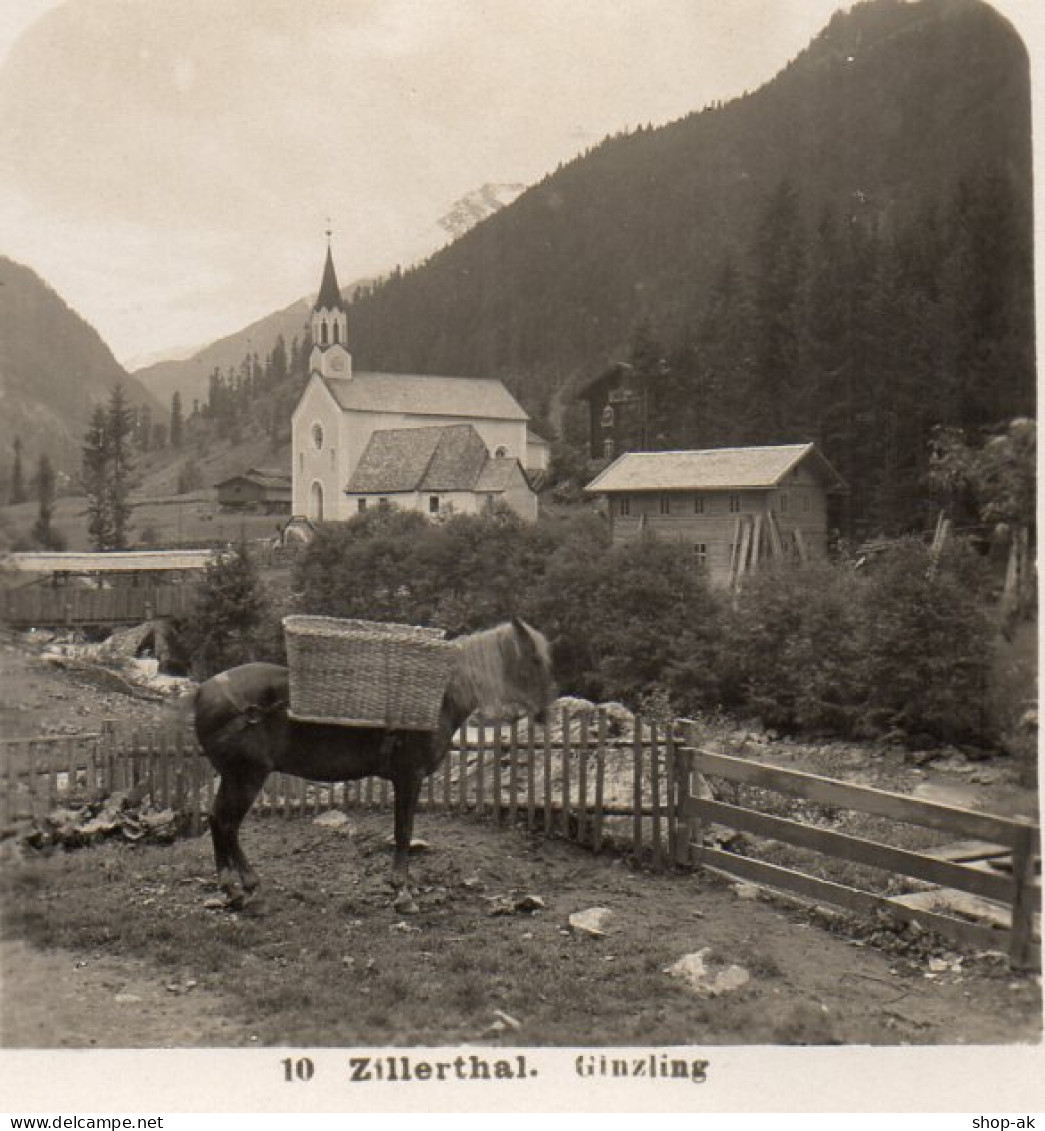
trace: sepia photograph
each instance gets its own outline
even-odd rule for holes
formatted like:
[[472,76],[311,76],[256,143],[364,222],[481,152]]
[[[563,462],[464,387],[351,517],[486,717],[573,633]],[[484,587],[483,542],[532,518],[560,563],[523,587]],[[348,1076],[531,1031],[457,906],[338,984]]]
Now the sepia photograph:
[[0,1109],[11,1113],[468,1111],[949,1112],[1043,1110],[1039,802],[1034,111],[1044,113],[1045,12],[1018,0],[0,0]]

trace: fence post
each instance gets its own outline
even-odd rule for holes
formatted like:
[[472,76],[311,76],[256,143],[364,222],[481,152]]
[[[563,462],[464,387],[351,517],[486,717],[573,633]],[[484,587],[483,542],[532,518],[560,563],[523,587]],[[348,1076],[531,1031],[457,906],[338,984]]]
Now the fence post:
[[571,736],[570,731],[571,721],[569,711],[564,708],[562,712],[562,798],[561,809],[563,834],[566,839],[570,839],[571,746]]
[[1010,943],[1010,963],[1017,968],[1029,967],[1032,935],[1033,907],[1029,895],[1034,876],[1034,835],[1036,831],[1034,825],[1021,823],[1014,836],[1013,853],[1013,872],[1014,886]]
[[578,802],[577,839],[578,843],[583,844],[590,838],[590,823],[588,810],[587,769],[588,756],[590,747],[589,720],[588,715],[582,715],[579,720],[578,785]]
[[593,852],[600,853],[602,846],[605,775],[606,733],[606,713],[604,707],[598,710],[597,724],[596,774],[593,831]]
[[553,831],[552,750],[552,727],[550,721],[546,718],[544,730],[543,751],[544,777],[543,789],[544,801],[544,831],[546,836],[550,836]]
[[674,732],[674,720],[669,720],[665,725],[664,749],[665,753],[665,779],[667,842],[667,855],[671,864],[676,864],[678,856],[678,778],[676,764],[676,748]]
[[633,851],[637,860],[641,859],[643,839],[642,830],[643,815],[642,782],[642,755],[643,751],[642,732],[643,722],[640,714],[635,714],[633,722],[634,727],[633,742]]
[[512,825],[516,824],[518,812],[518,729],[516,720],[512,719],[510,723],[509,736],[509,818]]
[[655,719],[650,719],[650,756],[652,823],[651,835],[654,864],[655,869],[659,871],[663,867],[661,829],[660,760],[658,738],[658,725]]
[[476,766],[476,806],[477,814],[480,818],[485,819],[486,813],[485,778],[486,762],[485,720],[480,718],[477,731]]
[[492,783],[494,818],[499,824],[502,819],[502,771],[503,747],[502,724],[498,721],[493,724],[493,764]]
[[680,864],[692,865],[699,856],[702,839],[702,827],[699,816],[690,807],[694,799],[694,764],[696,741],[696,727],[693,722],[684,724],[684,735],[685,747],[681,752],[680,797],[680,829],[683,840],[680,846]]
[[527,827],[532,830],[535,824],[536,818],[536,741],[535,729],[536,725],[535,714],[532,712],[527,715],[528,737],[527,754]]

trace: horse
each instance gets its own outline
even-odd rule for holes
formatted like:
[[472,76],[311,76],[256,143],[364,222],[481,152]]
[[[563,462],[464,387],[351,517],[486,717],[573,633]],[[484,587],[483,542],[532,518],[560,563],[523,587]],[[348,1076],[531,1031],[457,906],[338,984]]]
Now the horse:
[[321,782],[351,781],[374,775],[391,781],[394,794],[394,852],[392,882],[407,910],[413,909],[409,885],[409,856],[415,812],[423,780],[439,767],[449,751],[454,733],[479,708],[491,716],[532,713],[539,722],[556,695],[549,643],[540,632],[517,617],[510,622],[453,640],[455,654],[437,725],[431,732],[374,726],[344,726],[295,720],[289,713],[289,671],[272,663],[252,662],[224,671],[202,683],[191,698],[197,739],[220,778],[209,821],[219,881],[230,907],[240,908],[257,892],[260,882],[239,844],[239,829],[270,773],[278,772]]

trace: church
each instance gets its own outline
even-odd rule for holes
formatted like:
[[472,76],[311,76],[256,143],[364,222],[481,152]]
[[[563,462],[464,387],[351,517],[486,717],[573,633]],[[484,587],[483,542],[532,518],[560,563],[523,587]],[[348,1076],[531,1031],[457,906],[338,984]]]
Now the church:
[[549,443],[530,431],[528,415],[498,379],[354,371],[348,344],[348,310],[339,290],[330,244],[311,321],[310,376],[292,415],[292,512],[315,521],[345,520],[373,506],[413,509],[434,517],[452,513],[481,513],[503,502],[528,520],[536,520],[537,502],[531,483],[548,467]]

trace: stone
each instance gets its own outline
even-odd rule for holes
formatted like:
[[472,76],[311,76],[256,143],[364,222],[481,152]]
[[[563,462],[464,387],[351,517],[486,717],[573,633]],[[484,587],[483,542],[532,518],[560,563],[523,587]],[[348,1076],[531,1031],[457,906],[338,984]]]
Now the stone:
[[350,819],[348,815],[340,810],[330,809],[318,815],[313,819],[313,823],[321,827],[336,829],[343,829],[350,824]]
[[745,883],[739,883],[734,885],[733,890],[736,897],[741,900],[748,901],[753,901],[758,899],[760,895],[760,889],[757,885]]
[[614,913],[610,909],[603,907],[594,907],[570,915],[568,920],[570,929],[576,933],[598,938],[606,935]]
[[517,912],[524,913],[532,913],[546,908],[545,902],[541,897],[531,894],[527,894],[515,900],[513,909]]
[[682,981],[697,995],[703,997],[716,997],[740,989],[750,981],[750,973],[744,968],[735,964],[726,965],[713,958],[711,947],[705,947],[698,951],[685,955],[671,965],[663,969],[665,973]]

